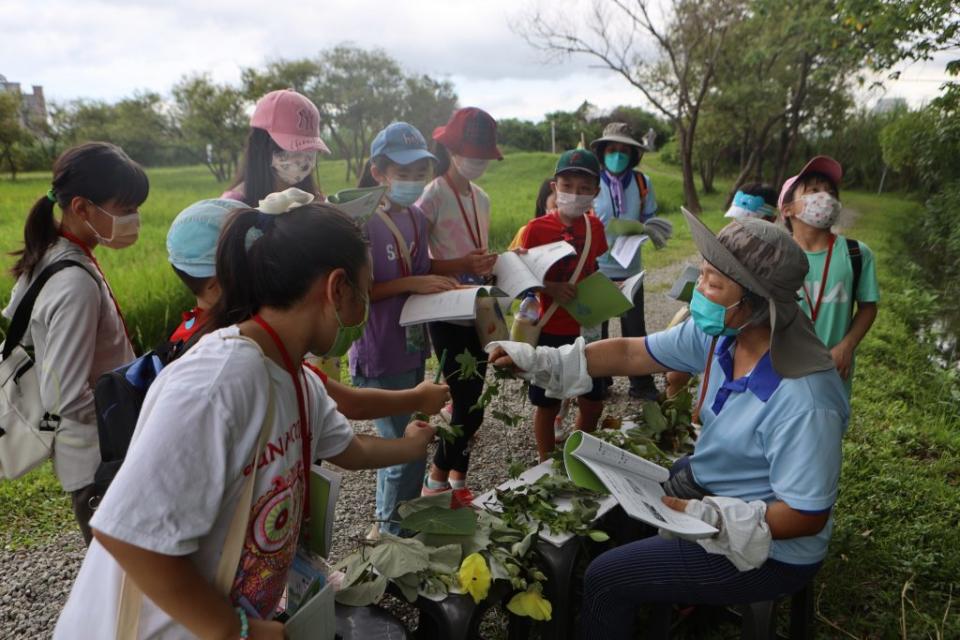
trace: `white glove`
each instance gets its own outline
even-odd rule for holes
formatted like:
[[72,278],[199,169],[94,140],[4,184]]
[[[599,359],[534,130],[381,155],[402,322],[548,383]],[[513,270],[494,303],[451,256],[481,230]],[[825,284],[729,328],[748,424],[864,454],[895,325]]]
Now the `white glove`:
[[654,217],[644,223],[644,232],[649,236],[655,247],[659,249],[666,245],[668,239],[672,238],[673,226],[669,221],[662,218]]
[[737,498],[714,496],[710,496],[700,500],[689,500],[684,512],[720,530],[714,537],[694,540],[709,553],[726,556],[739,571],[747,571],[761,567],[768,558],[772,536],[765,519],[767,505],[762,501],[746,502]]
[[547,397],[560,399],[576,397],[587,393],[593,388],[593,382],[587,371],[585,352],[586,343],[582,337],[578,337],[574,343],[557,348],[547,347],[534,347],[523,342],[503,341],[493,341],[486,345],[485,349],[488,354],[492,354],[498,347],[503,349],[512,360],[517,369],[520,377],[544,389]]

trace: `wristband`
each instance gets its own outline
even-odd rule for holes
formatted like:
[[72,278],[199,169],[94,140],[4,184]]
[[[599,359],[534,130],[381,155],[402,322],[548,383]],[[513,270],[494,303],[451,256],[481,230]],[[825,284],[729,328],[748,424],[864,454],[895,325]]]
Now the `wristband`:
[[249,623],[246,611],[240,607],[236,607],[235,610],[239,618],[241,627],[239,636],[240,640],[248,640],[249,636]]

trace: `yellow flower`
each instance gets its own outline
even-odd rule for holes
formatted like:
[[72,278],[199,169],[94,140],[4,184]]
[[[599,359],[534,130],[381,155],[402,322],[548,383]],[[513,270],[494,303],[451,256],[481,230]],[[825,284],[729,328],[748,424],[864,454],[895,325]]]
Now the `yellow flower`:
[[458,573],[461,589],[471,595],[476,603],[486,598],[488,594],[491,582],[491,575],[484,557],[479,553],[474,553],[464,558]]
[[542,621],[550,621],[552,613],[552,606],[550,602],[543,597],[539,589],[535,588],[531,588],[526,591],[515,595],[510,601],[507,606],[508,610],[518,616],[527,616],[535,620]]

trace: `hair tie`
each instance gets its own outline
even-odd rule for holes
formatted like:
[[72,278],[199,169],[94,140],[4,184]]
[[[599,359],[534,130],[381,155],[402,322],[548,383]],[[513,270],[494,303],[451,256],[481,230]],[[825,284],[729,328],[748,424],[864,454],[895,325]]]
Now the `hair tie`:
[[57,201],[56,195],[54,189],[51,187],[46,193],[46,198],[51,202],[56,203]]

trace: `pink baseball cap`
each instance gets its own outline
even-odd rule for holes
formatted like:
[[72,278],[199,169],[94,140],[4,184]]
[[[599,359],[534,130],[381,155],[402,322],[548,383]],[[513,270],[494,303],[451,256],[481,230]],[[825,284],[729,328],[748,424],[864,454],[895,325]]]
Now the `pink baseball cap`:
[[318,151],[329,154],[330,150],[320,137],[320,118],[318,109],[307,97],[290,89],[272,91],[265,95],[257,102],[251,121],[251,126],[266,130],[276,144],[286,151],[300,152],[305,151]]
[[787,179],[784,183],[781,189],[778,200],[778,208],[782,208],[786,196],[790,191],[795,183],[803,176],[812,173],[817,173],[822,174],[831,180],[833,184],[839,187],[843,174],[842,166],[839,162],[828,156],[819,155],[807,162],[798,174]]

